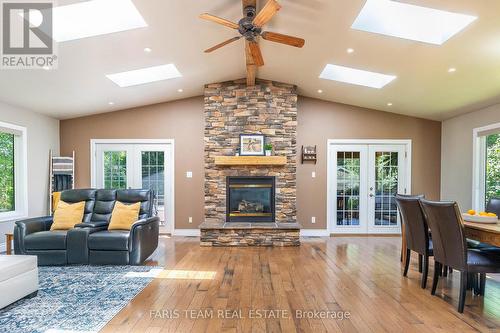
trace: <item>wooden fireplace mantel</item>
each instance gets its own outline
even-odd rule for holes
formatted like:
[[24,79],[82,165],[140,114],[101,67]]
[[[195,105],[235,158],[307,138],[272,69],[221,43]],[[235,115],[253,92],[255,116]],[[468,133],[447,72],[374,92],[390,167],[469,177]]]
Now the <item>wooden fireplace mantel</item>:
[[267,165],[282,166],[286,165],[287,160],[286,156],[215,156],[215,165],[224,166],[233,166],[256,165]]

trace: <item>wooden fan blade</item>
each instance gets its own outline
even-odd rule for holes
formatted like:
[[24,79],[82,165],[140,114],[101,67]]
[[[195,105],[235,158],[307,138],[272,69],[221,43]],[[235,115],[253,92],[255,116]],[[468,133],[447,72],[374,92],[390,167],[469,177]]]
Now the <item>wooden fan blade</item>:
[[218,49],[224,46],[240,39],[242,37],[240,36],[238,37],[234,37],[216,45],[204,51],[205,53],[209,53]]
[[261,27],[265,24],[272,19],[272,18],[278,11],[281,7],[277,1],[275,0],[269,0],[266,4],[253,20],[253,24],[256,26]]
[[296,47],[301,48],[304,46],[305,40],[301,38],[291,36],[278,33],[268,32],[263,32],[261,35],[263,39],[270,41],[284,44]]
[[264,64],[264,62],[260,48],[257,42],[254,42],[252,41],[248,43],[249,48],[253,61],[253,63],[257,66],[263,66]]
[[204,13],[199,16],[199,17],[203,19],[217,23],[233,29],[237,29],[239,28],[238,24],[222,18],[206,13]]

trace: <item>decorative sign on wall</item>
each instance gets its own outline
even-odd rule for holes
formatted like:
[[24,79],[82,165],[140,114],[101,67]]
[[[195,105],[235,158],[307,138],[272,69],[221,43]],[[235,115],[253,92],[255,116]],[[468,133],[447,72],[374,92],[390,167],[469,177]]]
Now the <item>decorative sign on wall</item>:
[[315,165],[317,161],[317,149],[316,145],[314,146],[302,146],[302,150],[301,163],[303,164],[306,162],[314,162]]

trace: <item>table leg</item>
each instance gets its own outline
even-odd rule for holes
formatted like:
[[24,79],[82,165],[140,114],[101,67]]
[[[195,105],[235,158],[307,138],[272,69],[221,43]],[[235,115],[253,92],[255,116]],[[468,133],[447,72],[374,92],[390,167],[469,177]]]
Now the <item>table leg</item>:
[[10,255],[11,253],[12,255],[12,244],[11,246],[13,237],[12,235],[6,235],[6,254]]

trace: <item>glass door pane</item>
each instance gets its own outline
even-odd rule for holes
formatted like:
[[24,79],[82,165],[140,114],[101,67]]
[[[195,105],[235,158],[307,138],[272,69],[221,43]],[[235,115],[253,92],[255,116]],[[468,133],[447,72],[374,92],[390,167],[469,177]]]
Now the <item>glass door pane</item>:
[[398,191],[398,152],[376,152],[375,155],[375,217],[374,225],[382,225],[397,226],[397,207],[395,201],[395,196]]
[[98,188],[109,189],[125,189],[133,187],[133,175],[132,168],[133,155],[132,146],[125,144],[106,144],[97,144],[95,154],[95,183],[92,185]]
[[343,225],[349,225],[360,226],[360,170],[360,152],[355,152],[337,151],[337,200],[336,204],[337,208],[337,219],[336,223],[338,226]]
[[166,174],[169,170],[166,170],[168,151],[168,146],[163,144],[138,144],[134,146],[134,176],[134,183],[137,188],[150,189],[154,191],[155,197],[154,206],[155,214],[157,214],[160,219],[160,225],[166,228],[170,228],[170,221],[166,221],[166,198],[168,186],[166,183]]
[[399,231],[400,224],[398,211],[395,199],[396,194],[405,192],[405,145],[369,145],[369,167],[368,184],[369,182],[368,207],[368,232],[395,233]]
[[165,186],[164,182],[165,176],[164,172],[165,160],[165,153],[162,151],[141,151],[141,171],[142,189],[152,189],[156,196],[156,202],[157,206],[161,206],[163,208],[164,204],[165,194]]
[[103,175],[104,183],[102,187],[106,189],[126,189],[128,184],[127,179],[127,151],[126,150],[122,151],[103,151],[103,160],[104,164]]
[[367,145],[344,145],[340,144],[334,146],[331,152],[330,158],[333,162],[330,170],[330,174],[333,178],[331,193],[334,201],[329,204],[332,210],[332,231],[338,233],[366,233],[367,176],[366,168],[367,162]]

